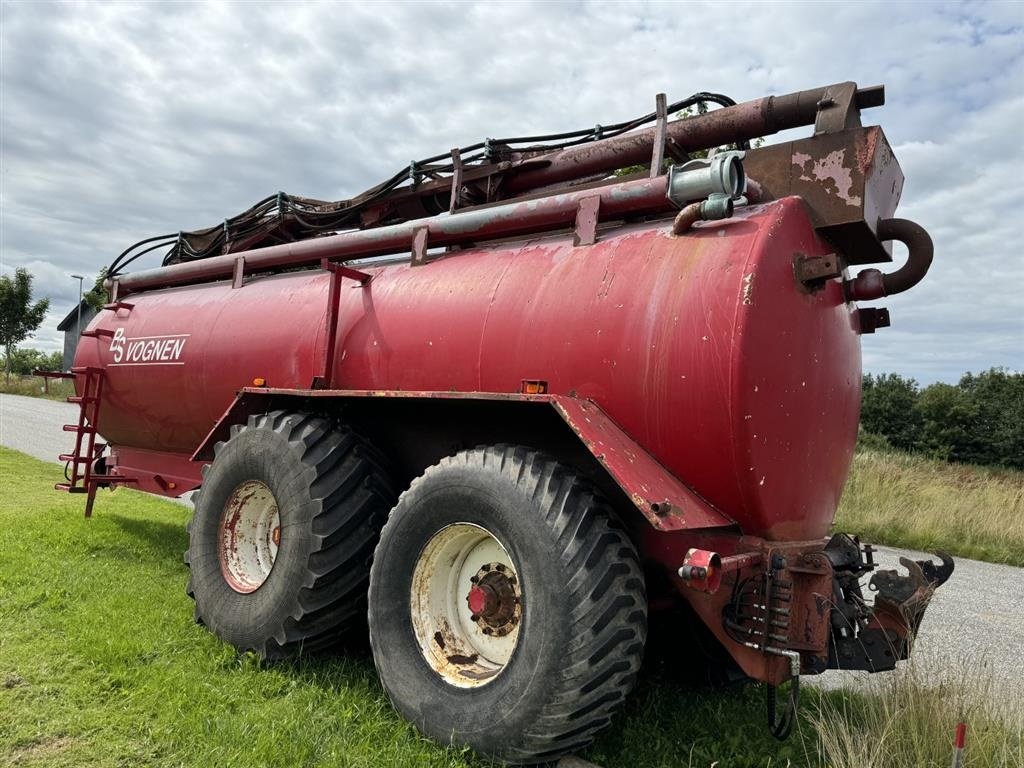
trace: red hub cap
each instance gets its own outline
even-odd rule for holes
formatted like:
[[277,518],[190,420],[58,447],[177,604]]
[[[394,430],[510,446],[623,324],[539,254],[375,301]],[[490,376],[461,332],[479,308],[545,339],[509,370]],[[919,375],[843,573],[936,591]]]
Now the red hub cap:
[[465,600],[472,614],[471,619],[479,625],[485,634],[500,636],[507,635],[519,621],[521,610],[516,577],[509,572],[503,563],[490,563],[482,566],[479,572],[471,578],[472,584]]
[[484,588],[477,586],[473,586],[470,590],[467,598],[468,606],[473,614],[481,614],[485,612],[488,602],[488,595]]

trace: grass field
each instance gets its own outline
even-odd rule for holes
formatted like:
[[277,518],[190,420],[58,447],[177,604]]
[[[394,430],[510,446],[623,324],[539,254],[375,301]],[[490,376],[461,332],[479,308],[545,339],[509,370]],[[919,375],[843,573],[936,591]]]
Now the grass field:
[[936,461],[903,453],[861,449],[856,455],[836,520],[836,529],[857,533],[866,541],[929,551],[939,548],[956,555],[993,562],[1024,566],[1024,472],[994,469]]
[[[240,656],[192,622],[182,559],[187,508],[131,491],[102,492],[94,519],[82,519],[82,498],[53,492],[61,468],[0,448],[0,765],[61,767],[96,766],[482,766],[471,754],[426,742],[392,711],[365,652],[265,667],[250,656]],[[1021,709],[1000,715],[998,699],[984,696],[975,676],[961,685],[926,691],[913,676],[890,677],[890,690],[868,697],[839,692],[806,691],[798,733],[783,745],[769,738],[764,725],[763,692],[755,687],[728,693],[686,689],[647,673],[615,724],[584,757],[609,768],[652,768],[656,766],[862,766],[866,768],[912,768],[949,765],[949,738],[961,712],[969,717],[973,747],[967,766],[981,768],[1022,764]],[[860,758],[881,742],[892,746],[865,762]],[[907,706],[907,699],[930,704]]]

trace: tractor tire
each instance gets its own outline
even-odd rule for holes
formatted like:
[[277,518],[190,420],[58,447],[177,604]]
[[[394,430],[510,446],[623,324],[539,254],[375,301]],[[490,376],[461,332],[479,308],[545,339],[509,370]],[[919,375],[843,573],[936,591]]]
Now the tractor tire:
[[400,498],[382,532],[371,569],[369,599],[370,642],[379,675],[395,707],[426,734],[440,743],[467,745],[483,757],[518,764],[548,761],[589,745],[630,692],[641,664],[646,633],[646,599],[642,573],[633,544],[613,522],[608,504],[570,468],[536,451],[517,446],[494,446],[461,452],[428,469]]
[[370,564],[381,526],[394,502],[394,491],[378,455],[355,433],[326,419],[308,414],[277,411],[250,417],[247,424],[233,426],[229,440],[216,444],[214,462],[204,470],[203,485],[194,498],[195,511],[189,526],[189,547],[184,558],[190,569],[188,593],[195,600],[195,619],[240,651],[254,651],[267,661],[318,651],[336,644],[348,630],[365,625],[365,599]]

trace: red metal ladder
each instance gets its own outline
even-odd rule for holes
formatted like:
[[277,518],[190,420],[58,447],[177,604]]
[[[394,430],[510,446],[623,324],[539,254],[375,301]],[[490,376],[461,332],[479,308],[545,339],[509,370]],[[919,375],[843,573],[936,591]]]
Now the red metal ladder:
[[71,377],[80,375],[84,377],[81,395],[67,397],[67,402],[79,404],[79,416],[77,424],[67,424],[62,427],[65,432],[72,432],[76,435],[73,453],[60,455],[59,459],[68,463],[72,471],[67,482],[55,484],[55,489],[72,493],[87,493],[85,516],[91,517],[97,488],[114,482],[123,484],[138,482],[135,478],[106,474],[98,474],[93,471],[94,465],[107,445],[95,442],[99,426],[99,416],[104,380],[104,369],[96,367],[71,367]]

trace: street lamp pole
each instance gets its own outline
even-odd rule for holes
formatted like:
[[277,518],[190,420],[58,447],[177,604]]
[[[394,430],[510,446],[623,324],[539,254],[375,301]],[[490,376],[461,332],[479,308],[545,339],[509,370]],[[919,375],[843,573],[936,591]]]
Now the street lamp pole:
[[[81,275],[73,274],[70,277],[79,281],[79,291],[78,302],[77,321],[76,328],[78,337],[80,337],[82,330],[81,326],[82,316],[83,282],[85,278]],[[77,346],[77,340],[76,342],[76,348]]]

